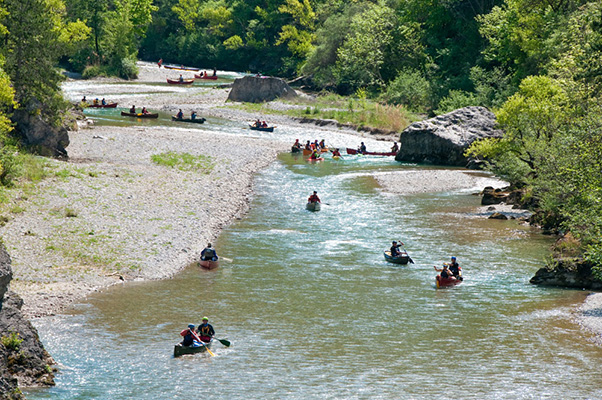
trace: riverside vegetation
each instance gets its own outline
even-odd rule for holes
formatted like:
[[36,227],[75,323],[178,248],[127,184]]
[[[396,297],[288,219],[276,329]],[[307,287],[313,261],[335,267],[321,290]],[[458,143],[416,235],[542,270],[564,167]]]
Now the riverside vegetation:
[[88,77],[100,74],[134,78],[137,74],[136,58],[238,70],[276,74],[288,77],[305,76],[306,86],[350,96],[348,106],[327,110],[322,106],[307,106],[299,112],[352,121],[350,116],[374,103],[375,115],[382,111],[396,115],[381,122],[367,118],[368,113],[352,123],[384,125],[396,130],[413,118],[407,113],[439,114],[467,105],[481,105],[494,109],[506,137],[475,143],[468,151],[471,156],[485,159],[489,169],[524,192],[523,202],[538,210],[534,221],[557,233],[571,233],[571,251],[557,252],[577,263],[591,263],[593,274],[602,280],[602,156],[602,101],[602,5],[599,1],[575,0],[528,1],[524,0],[461,0],[426,2],[421,0],[372,2],[368,1],[304,0],[262,1],[107,0],[92,2],[80,0],[5,0],[0,6],[0,35],[4,44],[0,51],[0,181],[5,188],[21,178],[33,181],[41,178],[36,158],[24,154],[40,147],[29,135],[16,112],[22,110],[56,128],[64,123],[67,104],[60,94],[61,75],[56,67],[59,63]]

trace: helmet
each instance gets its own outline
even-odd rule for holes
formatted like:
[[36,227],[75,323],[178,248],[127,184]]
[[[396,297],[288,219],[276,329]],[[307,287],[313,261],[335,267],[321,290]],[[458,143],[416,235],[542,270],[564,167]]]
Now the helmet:
[[202,320],[204,321],[208,321],[208,317],[203,317]]
[[191,324],[190,325],[189,323],[188,328],[193,329],[195,328],[195,325]]
[[456,257],[454,256],[451,257],[452,260],[456,260]]

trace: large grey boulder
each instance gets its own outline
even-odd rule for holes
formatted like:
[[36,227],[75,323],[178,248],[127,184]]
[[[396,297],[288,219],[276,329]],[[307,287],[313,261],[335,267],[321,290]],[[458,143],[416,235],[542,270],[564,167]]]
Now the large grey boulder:
[[55,127],[50,124],[43,119],[39,111],[41,107],[41,103],[33,101],[28,106],[14,110],[11,119],[15,124],[15,129],[26,145],[34,150],[41,155],[52,157],[67,157],[67,153],[66,148],[69,144],[68,130],[65,126]]
[[602,290],[602,281],[595,278],[592,272],[592,264],[584,261],[566,260],[559,259],[552,265],[539,269],[534,276],[530,279],[530,283],[535,285],[582,289]]
[[476,140],[503,136],[503,131],[497,128],[495,115],[484,107],[466,107],[437,117],[414,123],[407,127],[400,135],[401,148],[396,157],[397,161],[424,163],[455,166],[466,166],[469,161],[462,153]]
[[54,370],[52,366],[54,362],[41,343],[36,329],[23,315],[21,311],[23,300],[15,293],[8,290],[8,285],[12,277],[12,273],[10,257],[4,247],[0,244],[0,302],[0,400],[11,399],[24,399],[18,387],[47,386],[54,385]]
[[266,77],[247,76],[235,80],[227,100],[239,102],[251,102],[256,103],[272,101],[278,98],[293,98],[297,96],[296,92],[282,79],[273,77]]

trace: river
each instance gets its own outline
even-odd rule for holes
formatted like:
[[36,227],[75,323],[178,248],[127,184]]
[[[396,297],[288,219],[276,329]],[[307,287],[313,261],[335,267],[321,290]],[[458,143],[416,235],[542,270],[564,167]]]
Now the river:
[[[205,272],[193,264],[170,280],[117,285],[91,297],[65,314],[33,320],[47,349],[60,365],[56,388],[27,390],[27,399],[175,399],[200,397],[206,399],[481,399],[602,399],[602,379],[598,366],[602,351],[571,319],[571,312],[586,296],[580,291],[534,287],[527,281],[543,263],[553,239],[515,221],[491,221],[478,214],[479,197],[472,195],[479,188],[406,196],[391,195],[379,187],[372,175],[416,166],[397,163],[390,158],[351,156],[314,164],[285,153],[256,178],[256,193],[247,216],[225,229],[215,247],[223,258],[219,269]],[[206,314],[219,336],[233,342],[229,349],[216,342],[212,348],[215,355],[203,354],[173,358],[173,346],[188,323],[198,324]],[[464,269],[465,282],[451,289],[435,289],[433,266],[448,260],[454,254]],[[415,264],[399,266],[385,262],[382,252],[394,239],[403,241]],[[258,135],[230,121],[211,119],[198,129],[222,130],[226,134]],[[274,140],[309,139],[306,129],[283,126],[272,136]],[[336,146],[356,146],[359,138],[335,132],[318,132]],[[319,213],[304,210],[305,199],[315,189],[325,203]],[[96,110],[98,123],[117,124],[120,118]],[[366,139],[368,145],[380,150],[388,144]],[[171,124],[166,114],[152,124]]]

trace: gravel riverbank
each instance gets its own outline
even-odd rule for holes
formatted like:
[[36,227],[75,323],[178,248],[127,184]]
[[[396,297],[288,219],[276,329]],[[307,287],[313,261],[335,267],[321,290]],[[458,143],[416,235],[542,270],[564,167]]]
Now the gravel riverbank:
[[[278,152],[289,151],[286,143],[195,129],[142,126],[131,127],[99,126],[70,133],[69,161],[47,160],[53,172],[52,177],[14,199],[10,206],[8,222],[0,228],[0,233],[13,260],[14,279],[11,286],[25,300],[24,311],[29,318],[56,313],[90,293],[113,284],[130,281],[168,278],[196,260],[206,243],[215,239],[223,228],[246,212],[252,192],[254,174],[274,161]],[[174,112],[181,108],[187,113],[194,109],[202,116],[215,116],[237,121],[251,121],[259,116],[233,108],[223,108],[229,89],[205,87],[186,92],[167,86],[153,86],[154,93],[149,94],[147,83],[164,82],[166,77],[175,74],[150,63],[140,63],[140,79],[130,84],[119,81],[119,93],[115,94],[116,80],[69,81],[71,100],[104,96],[125,106],[144,105],[150,109]],[[375,177],[384,190],[399,194],[410,194],[496,186],[504,186],[504,182],[481,173],[463,170],[405,169],[399,172],[379,174]],[[158,165],[150,157],[168,152],[208,157],[209,168],[185,170]],[[578,322],[602,335],[602,294],[591,295],[578,313]],[[270,116],[270,121],[279,125],[301,125],[287,116]],[[333,131],[363,136],[368,135],[333,127]]]

